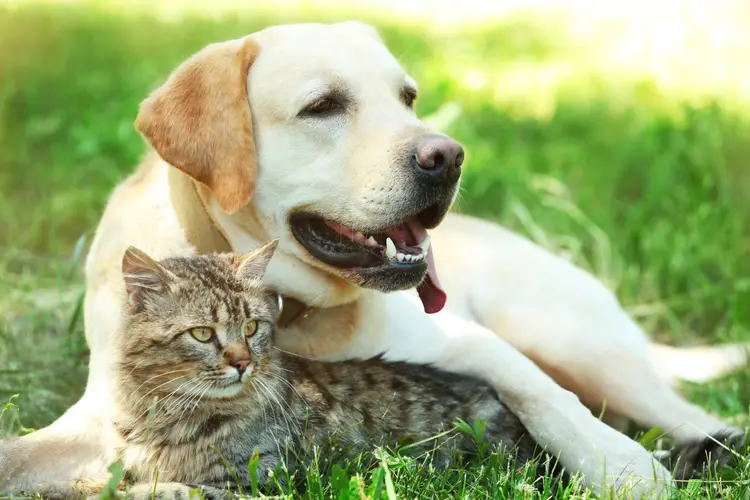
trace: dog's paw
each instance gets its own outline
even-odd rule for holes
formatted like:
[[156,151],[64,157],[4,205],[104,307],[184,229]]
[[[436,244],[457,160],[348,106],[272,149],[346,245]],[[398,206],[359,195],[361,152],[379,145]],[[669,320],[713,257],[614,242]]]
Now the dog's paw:
[[596,419],[596,424],[590,423],[597,429],[588,435],[588,442],[596,448],[594,454],[581,469],[585,474],[590,485],[605,497],[614,492],[616,498],[638,499],[645,498],[654,499],[661,498],[673,488],[673,481],[670,472],[650,453],[638,443]]

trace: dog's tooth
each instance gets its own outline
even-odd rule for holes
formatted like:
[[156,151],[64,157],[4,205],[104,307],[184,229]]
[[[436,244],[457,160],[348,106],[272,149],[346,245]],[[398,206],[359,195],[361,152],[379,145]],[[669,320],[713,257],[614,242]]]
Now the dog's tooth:
[[386,255],[389,259],[393,259],[397,256],[397,252],[396,247],[394,243],[391,239],[392,238],[387,238],[386,241]]
[[421,249],[422,253],[426,254],[430,247],[431,243],[431,238],[429,234],[428,234],[424,240],[423,242],[418,245]]
[[355,239],[359,241],[364,241],[365,239],[364,235],[362,232],[358,231],[354,233]]
[[376,240],[375,240],[373,236],[369,236],[369,237],[366,242],[372,246],[378,246],[378,244]]
[[404,254],[400,253],[398,253],[397,256],[397,260],[400,262],[404,262],[404,261],[406,257]]

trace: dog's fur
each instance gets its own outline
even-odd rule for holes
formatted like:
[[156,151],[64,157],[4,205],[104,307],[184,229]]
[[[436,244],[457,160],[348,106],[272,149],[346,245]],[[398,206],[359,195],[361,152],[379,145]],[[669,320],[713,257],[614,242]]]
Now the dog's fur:
[[[142,105],[136,126],[154,148],[136,172],[115,190],[103,215],[86,264],[85,336],[91,350],[90,373],[84,397],[53,425],[20,439],[0,444],[0,487],[29,487],[38,481],[96,475],[114,455],[107,447],[111,369],[111,336],[119,324],[122,287],[119,265],[126,246],[136,245],[158,259],[211,251],[248,251],[271,239],[280,238],[279,248],[267,274],[267,282],[281,293],[308,306],[279,336],[283,348],[309,357],[330,360],[372,356],[383,351],[387,359],[431,363],[442,369],[477,376],[489,382],[537,440],[570,470],[582,472],[588,484],[599,488],[632,486],[635,493],[664,488],[671,476],[645,449],[591,414],[605,406],[608,422],[659,426],[684,443],[724,429],[726,425],[680,397],[649,357],[656,354],[680,369],[681,351],[653,345],[604,286],[588,274],[518,236],[486,222],[451,214],[431,233],[438,271],[449,294],[447,310],[427,316],[413,290],[388,293],[358,285],[357,281],[309,256],[290,233],[287,216],[296,209],[308,209],[362,228],[394,224],[417,188],[400,173],[408,142],[433,131],[399,100],[399,88],[413,84],[370,26],[352,22],[329,25],[311,24],[273,27],[234,41],[212,44],[183,63]],[[346,115],[314,125],[295,119],[301,106],[325,85],[344,85],[357,103]],[[745,363],[744,354],[735,346],[689,354],[716,362],[705,371],[706,378]]]

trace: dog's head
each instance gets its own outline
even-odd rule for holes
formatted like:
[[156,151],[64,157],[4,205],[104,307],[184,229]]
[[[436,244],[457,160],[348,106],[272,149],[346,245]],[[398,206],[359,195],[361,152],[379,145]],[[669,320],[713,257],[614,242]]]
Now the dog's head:
[[211,190],[216,218],[221,226],[242,225],[242,218],[255,217],[266,238],[280,238],[280,253],[307,264],[307,278],[339,282],[388,292],[417,286],[427,312],[441,310],[446,298],[437,281],[427,231],[441,223],[456,195],[465,153],[456,141],[431,129],[416,117],[413,107],[417,94],[417,83],[407,75],[371,27],[355,22],[277,26],[237,40],[210,45],[179,66],[166,83],[143,102],[136,126],[162,158]]

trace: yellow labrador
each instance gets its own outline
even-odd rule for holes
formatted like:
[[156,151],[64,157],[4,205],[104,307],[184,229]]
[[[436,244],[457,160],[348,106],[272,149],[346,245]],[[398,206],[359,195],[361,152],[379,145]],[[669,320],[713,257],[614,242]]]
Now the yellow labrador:
[[662,427],[683,442],[723,428],[723,423],[682,399],[659,373],[648,355],[653,348],[670,361],[714,356],[710,376],[745,361],[737,347],[683,354],[650,345],[645,335],[623,311],[614,296],[589,275],[522,238],[489,223],[447,213],[457,193],[464,153],[458,142],[432,130],[413,113],[418,84],[407,75],[370,26],[351,23],[276,26],[237,40],[210,45],[180,65],[166,82],[142,103],[136,126],[155,149],[132,176],[115,189],[102,219],[87,261],[86,338],[91,350],[90,374],[84,397],[54,424],[31,435],[0,445],[0,464],[8,487],[28,486],[44,479],[63,479],[100,472],[113,457],[108,423],[111,337],[117,331],[123,290],[119,264],[126,246],[135,245],[156,258],[230,249],[245,252],[275,237],[281,241],[266,278],[285,298],[281,346],[300,355],[333,360],[385,353],[386,358],[433,364],[448,370],[473,374],[489,381],[540,443],[558,455],[567,469],[580,471],[592,487],[632,487],[636,495],[669,484],[670,476],[644,448],[596,418],[584,404],[643,425]]

